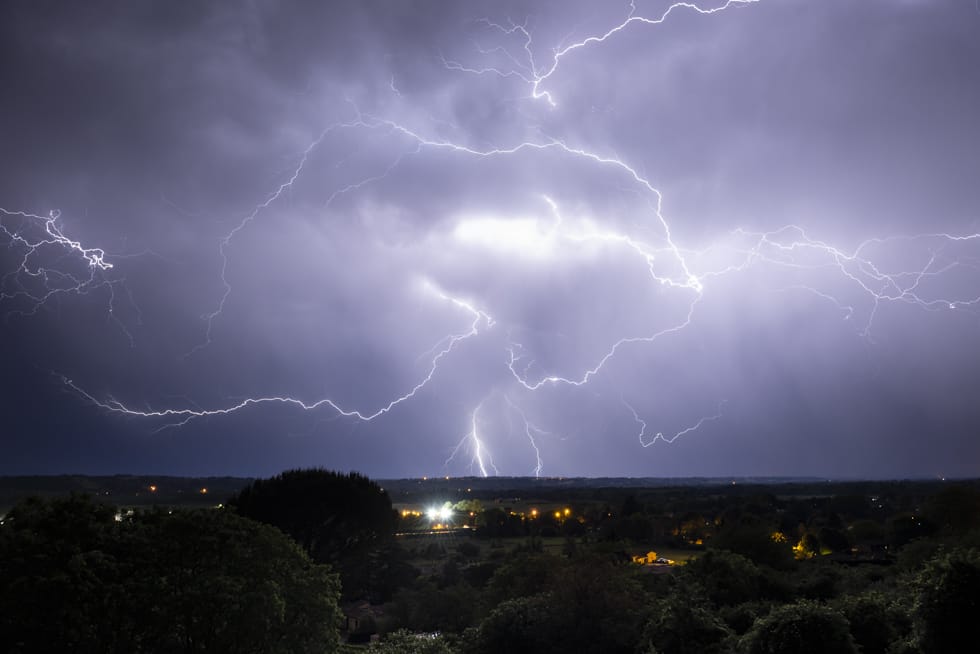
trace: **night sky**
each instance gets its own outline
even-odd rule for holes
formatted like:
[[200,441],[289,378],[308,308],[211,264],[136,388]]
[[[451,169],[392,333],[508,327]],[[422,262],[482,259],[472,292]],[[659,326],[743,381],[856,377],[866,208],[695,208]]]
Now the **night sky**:
[[267,475],[300,465],[356,470],[378,477],[435,475],[658,476],[814,475],[836,477],[980,476],[980,9],[967,0],[769,0],[676,6],[652,0],[629,2],[322,2],[177,3],[159,2],[4,2],[0,8],[0,310],[0,474],[122,473]]

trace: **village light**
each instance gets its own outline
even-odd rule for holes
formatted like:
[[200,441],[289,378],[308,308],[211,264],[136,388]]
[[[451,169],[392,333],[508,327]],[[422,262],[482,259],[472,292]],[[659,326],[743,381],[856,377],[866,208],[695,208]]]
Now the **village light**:
[[431,507],[426,510],[426,515],[430,521],[434,522],[438,520],[444,522],[448,520],[452,517],[452,509],[448,506],[440,507]]

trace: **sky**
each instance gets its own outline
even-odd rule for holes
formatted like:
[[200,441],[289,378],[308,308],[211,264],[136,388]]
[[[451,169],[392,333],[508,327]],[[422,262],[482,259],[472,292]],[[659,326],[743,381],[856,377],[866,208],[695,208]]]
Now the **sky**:
[[696,3],[392,1],[177,3],[160,2],[3,3],[0,12],[0,339],[0,474],[113,473],[268,476],[287,468],[320,466],[389,478],[427,475],[953,477],[980,476],[980,7],[964,0],[701,0]]

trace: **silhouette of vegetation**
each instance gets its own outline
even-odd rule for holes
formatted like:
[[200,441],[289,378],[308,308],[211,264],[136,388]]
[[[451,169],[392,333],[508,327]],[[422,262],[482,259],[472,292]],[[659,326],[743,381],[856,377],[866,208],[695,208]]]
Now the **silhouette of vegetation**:
[[0,639],[6,652],[312,652],[337,651],[339,644],[337,633],[339,582],[326,566],[314,565],[301,549],[279,531],[222,510],[155,510],[121,518],[111,506],[99,504],[82,495],[65,499],[24,501],[11,510],[0,529]]
[[[0,520],[0,650],[14,652],[348,652],[447,654],[582,652],[645,654],[743,654],[806,653],[919,654],[955,651],[974,641],[980,584],[980,483],[892,482],[642,485],[627,480],[603,487],[597,481],[448,479],[376,483],[358,474],[296,469],[270,479],[244,482],[225,508],[184,508],[118,509],[79,495],[22,501]],[[437,519],[426,517],[432,508],[449,511]]]
[[851,634],[847,619],[840,613],[830,608],[807,601],[797,603],[776,608],[767,616],[759,620],[743,639],[744,654],[826,654],[832,652],[836,654],[859,654]]
[[395,516],[389,496],[378,484],[357,473],[342,473],[320,469],[288,470],[270,479],[256,480],[228,502],[230,507],[243,516],[278,528],[293,538],[317,563],[328,563],[340,574],[345,597],[354,598],[375,593],[386,595],[385,589],[372,584],[372,556],[389,547],[394,534]]
[[976,644],[978,635],[977,619],[980,614],[980,553],[976,550],[957,550],[951,553],[940,555],[926,564],[915,580],[917,591],[913,613],[916,641],[923,654],[957,651],[970,643]]

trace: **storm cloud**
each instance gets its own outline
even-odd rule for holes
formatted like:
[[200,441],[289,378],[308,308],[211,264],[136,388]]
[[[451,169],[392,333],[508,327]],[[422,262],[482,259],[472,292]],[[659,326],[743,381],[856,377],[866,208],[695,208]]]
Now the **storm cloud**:
[[[359,470],[379,477],[427,474],[953,476],[980,475],[980,183],[980,10],[965,2],[767,0],[673,8],[662,2],[638,2],[632,24],[629,3],[497,2],[6,3],[0,11],[0,167],[0,234],[3,473],[115,471],[262,475],[305,464]],[[99,248],[112,268],[92,269],[85,248]],[[65,239],[53,242],[44,224],[51,211]]]

